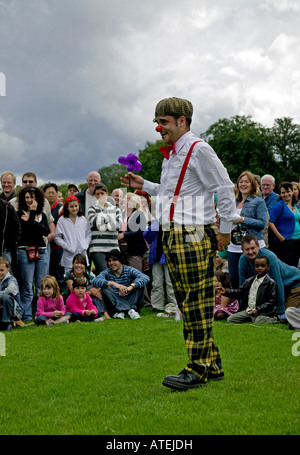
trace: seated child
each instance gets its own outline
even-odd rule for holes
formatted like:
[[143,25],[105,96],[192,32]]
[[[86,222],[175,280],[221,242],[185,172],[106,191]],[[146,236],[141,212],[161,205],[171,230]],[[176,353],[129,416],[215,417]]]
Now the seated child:
[[219,292],[224,295],[233,298],[238,298],[242,300],[242,304],[247,307],[246,309],[232,315],[226,320],[230,323],[254,322],[258,324],[265,323],[279,323],[275,313],[277,302],[277,285],[275,281],[269,277],[267,273],[269,269],[269,259],[265,256],[259,256],[255,259],[254,264],[257,275],[253,277],[246,279],[242,286],[238,290],[219,288]]
[[46,275],[41,282],[41,286],[39,296],[37,303],[37,311],[35,316],[36,320],[36,324],[40,325],[42,324],[49,325],[56,324],[64,322],[69,322],[70,315],[65,315],[65,309],[63,297],[61,296],[60,291],[59,285],[55,277],[50,275]]
[[97,308],[98,312],[103,314],[106,319],[111,319],[107,311],[106,306],[103,300],[100,288],[93,287],[90,282],[96,277],[92,272],[88,271],[86,258],[84,254],[78,253],[73,257],[72,266],[71,270],[65,274],[65,286],[62,292],[65,302],[73,289],[73,281],[77,278],[82,278],[85,280],[87,287],[87,292],[92,299],[93,303]]
[[219,292],[219,288],[231,288],[229,279],[228,274],[221,271],[216,271],[216,290],[215,301],[214,318],[215,320],[226,319],[231,315],[237,312],[239,307],[239,303],[237,299],[227,297]]
[[82,321],[98,321],[105,319],[100,317],[98,311],[96,307],[93,303],[91,297],[87,293],[87,288],[86,281],[82,278],[76,278],[73,283],[73,289],[70,295],[67,299],[66,304],[66,312],[71,313],[71,321],[81,322]]
[[7,331],[11,331],[14,327],[14,320],[16,319],[21,320],[23,313],[20,300],[19,289],[17,281],[9,272],[9,261],[1,256],[0,259],[0,330]]
[[229,276],[228,267],[228,261],[223,256],[223,252],[216,251],[216,269],[217,271],[221,271],[225,273]]

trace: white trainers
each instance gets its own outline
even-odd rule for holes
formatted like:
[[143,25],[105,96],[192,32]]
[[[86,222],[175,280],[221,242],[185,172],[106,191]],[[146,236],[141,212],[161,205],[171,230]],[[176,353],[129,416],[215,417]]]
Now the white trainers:
[[125,317],[125,313],[123,312],[117,312],[113,315],[113,319],[114,318],[124,319]]
[[172,318],[174,317],[174,313],[166,313],[160,312],[162,313],[157,313],[157,317],[168,318]]
[[177,321],[181,321],[182,319],[182,314],[180,310],[178,308],[175,313],[174,320]]
[[138,319],[140,318],[140,314],[136,311],[134,309],[130,309],[132,310],[129,310],[128,314],[131,319]]

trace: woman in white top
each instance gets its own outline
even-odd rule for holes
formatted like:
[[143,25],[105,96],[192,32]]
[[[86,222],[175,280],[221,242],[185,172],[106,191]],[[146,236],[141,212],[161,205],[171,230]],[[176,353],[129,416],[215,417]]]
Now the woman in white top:
[[[263,199],[257,195],[257,185],[253,174],[248,171],[244,171],[240,175],[237,181],[236,210],[239,217],[233,221],[234,227],[239,224],[243,230],[256,236],[258,240],[260,248],[265,247],[264,237],[263,236],[265,228],[267,224],[267,208]],[[239,287],[239,279],[238,266],[240,257],[242,254],[241,244],[235,244],[231,242],[228,247],[228,266],[230,281],[233,288],[236,289]]]
[[61,266],[63,266],[66,272],[72,269],[72,261],[75,254],[80,253],[85,254],[88,264],[88,257],[87,252],[91,238],[91,232],[88,221],[86,219],[83,215],[78,198],[74,196],[70,196],[64,201],[63,214],[59,219],[56,226],[55,243],[63,248],[63,252],[61,262]]

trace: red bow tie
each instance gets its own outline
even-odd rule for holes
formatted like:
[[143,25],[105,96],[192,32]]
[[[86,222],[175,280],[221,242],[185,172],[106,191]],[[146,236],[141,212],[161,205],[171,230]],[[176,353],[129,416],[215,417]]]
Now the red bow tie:
[[165,146],[159,149],[163,156],[168,160],[170,156],[170,151],[172,151],[172,155],[174,154],[176,150],[175,149],[175,144],[174,142],[172,146]]

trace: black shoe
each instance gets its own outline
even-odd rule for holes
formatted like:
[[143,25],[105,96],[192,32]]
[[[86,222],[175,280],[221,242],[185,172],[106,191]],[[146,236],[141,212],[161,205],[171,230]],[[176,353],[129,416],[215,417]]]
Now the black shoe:
[[10,331],[14,329],[14,325],[11,323],[6,323],[8,324],[3,324],[4,326],[5,327],[1,330],[6,331]]
[[224,379],[224,372],[216,373],[214,374],[210,372],[208,372],[208,380],[220,380]]
[[164,386],[180,391],[187,390],[199,387],[205,386],[207,382],[198,377],[192,372],[184,369],[177,375],[172,375],[166,376],[162,383]]

